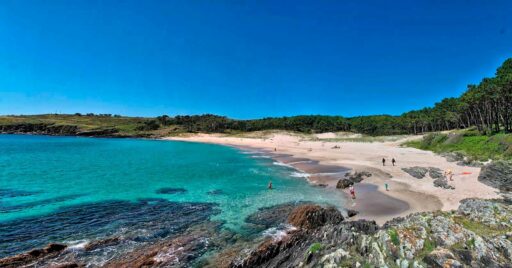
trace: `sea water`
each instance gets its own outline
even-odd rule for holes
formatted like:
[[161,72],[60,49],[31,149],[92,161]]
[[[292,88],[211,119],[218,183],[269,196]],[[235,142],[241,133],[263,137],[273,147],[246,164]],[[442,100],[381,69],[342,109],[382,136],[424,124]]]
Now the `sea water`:
[[[246,217],[260,208],[288,202],[309,201],[342,206],[343,196],[337,191],[311,186],[304,177],[297,176],[297,171],[286,166],[278,165],[271,159],[232,147],[209,144],[154,140],[14,135],[0,135],[0,258],[54,242],[86,241],[113,234],[135,234],[142,240],[157,236],[162,237],[181,231],[191,224],[209,219],[223,221],[223,227],[237,232],[243,225]],[[270,180],[273,184],[274,190],[266,189]]]

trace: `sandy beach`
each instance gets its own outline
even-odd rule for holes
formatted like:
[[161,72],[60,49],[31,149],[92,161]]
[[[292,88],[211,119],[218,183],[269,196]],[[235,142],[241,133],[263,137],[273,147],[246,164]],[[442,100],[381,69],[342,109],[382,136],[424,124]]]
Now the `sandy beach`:
[[[272,155],[275,160],[288,164],[303,172],[310,174],[309,181],[314,184],[320,184],[326,187],[335,187],[337,182],[348,169],[355,171],[368,171],[373,175],[355,186],[357,197],[355,201],[347,199],[346,207],[359,211],[357,218],[372,219],[381,224],[390,219],[416,212],[457,209],[460,201],[466,198],[499,198],[498,190],[480,183],[477,179],[481,168],[461,166],[431,152],[399,146],[407,139],[420,138],[412,136],[393,141],[376,142],[330,141],[322,141],[322,137],[329,137],[330,133],[317,135],[318,140],[304,140],[303,137],[284,133],[276,133],[264,138],[235,137],[218,134],[199,134],[183,137],[170,137],[164,139],[194,142],[211,143],[234,146],[247,149],[260,150]],[[456,188],[453,190],[434,187],[432,178],[427,176],[422,179],[416,179],[401,169],[414,166],[427,167],[434,167],[444,170],[451,169],[455,175],[449,183]],[[396,166],[391,165],[391,158],[396,158]],[[387,159],[386,165],[382,166],[382,157]],[[384,185],[387,181],[390,189],[386,191]],[[348,189],[343,190],[348,195]],[[332,148],[336,146],[341,148]]]

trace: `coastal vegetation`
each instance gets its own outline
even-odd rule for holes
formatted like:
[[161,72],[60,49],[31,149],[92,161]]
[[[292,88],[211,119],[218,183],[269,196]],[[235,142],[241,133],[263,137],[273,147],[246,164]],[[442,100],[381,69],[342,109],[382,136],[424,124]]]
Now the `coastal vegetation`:
[[468,157],[472,160],[485,161],[489,159],[512,159],[512,134],[499,133],[492,135],[481,135],[478,131],[470,130],[464,130],[460,131],[455,131],[448,133],[431,133],[426,135],[420,140],[415,140],[406,142],[405,145],[424,150],[429,150],[438,153],[453,153]]
[[457,129],[474,128],[482,135],[492,135],[498,133],[512,133],[512,58],[507,60],[497,69],[495,77],[485,78],[477,85],[469,85],[467,89],[459,98],[446,98],[431,107],[407,112],[399,116],[383,115],[360,116],[348,118],[340,116],[306,115],[274,118],[272,117],[248,120],[239,120],[211,114],[186,116],[179,115],[172,117],[164,115],[153,118],[129,117],[107,114],[90,114],[56,115],[52,114],[25,116],[0,116],[0,126],[22,124],[43,124],[59,126],[66,125],[77,127],[77,133],[85,131],[103,131],[107,129],[119,136],[154,136],[190,132],[222,133],[231,132],[243,132],[269,130],[283,130],[310,133],[349,131],[373,136],[386,135],[417,134]]

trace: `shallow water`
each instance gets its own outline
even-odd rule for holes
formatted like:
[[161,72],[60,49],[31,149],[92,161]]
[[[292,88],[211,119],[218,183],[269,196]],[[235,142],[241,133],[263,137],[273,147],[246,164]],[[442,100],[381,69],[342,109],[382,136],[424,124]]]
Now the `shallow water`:
[[[310,186],[305,179],[297,176],[297,171],[286,166],[274,164],[274,160],[230,147],[208,144],[132,139],[114,139],[12,135],[0,135],[0,258],[53,242],[76,243],[113,235],[130,236],[133,243],[145,242],[179,233],[188,226],[208,219],[224,221],[223,227],[237,232],[243,229],[244,219],[259,208],[293,201],[310,201],[342,206],[343,196],[337,191]],[[274,190],[266,190],[269,179],[273,182]]]

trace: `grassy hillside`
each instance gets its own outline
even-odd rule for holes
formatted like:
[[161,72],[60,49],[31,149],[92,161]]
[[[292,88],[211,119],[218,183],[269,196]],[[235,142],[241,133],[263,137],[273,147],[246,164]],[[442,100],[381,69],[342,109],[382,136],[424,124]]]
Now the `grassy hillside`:
[[426,135],[422,140],[412,141],[405,143],[406,146],[414,147],[420,149],[433,151],[437,153],[450,152],[458,152],[475,160],[485,161],[489,159],[512,159],[512,134],[497,134],[488,136],[479,134],[479,132],[472,130],[463,130],[449,133],[434,133]]
[[99,132],[112,129],[116,136],[163,136],[172,133],[179,133],[181,128],[174,126],[168,126],[164,127],[158,126],[153,126],[154,118],[130,117],[103,115],[75,115],[53,114],[43,114],[45,115],[0,116],[0,130],[2,126],[25,125],[35,125],[39,124],[47,126],[76,126],[79,132],[87,133],[88,132]]

